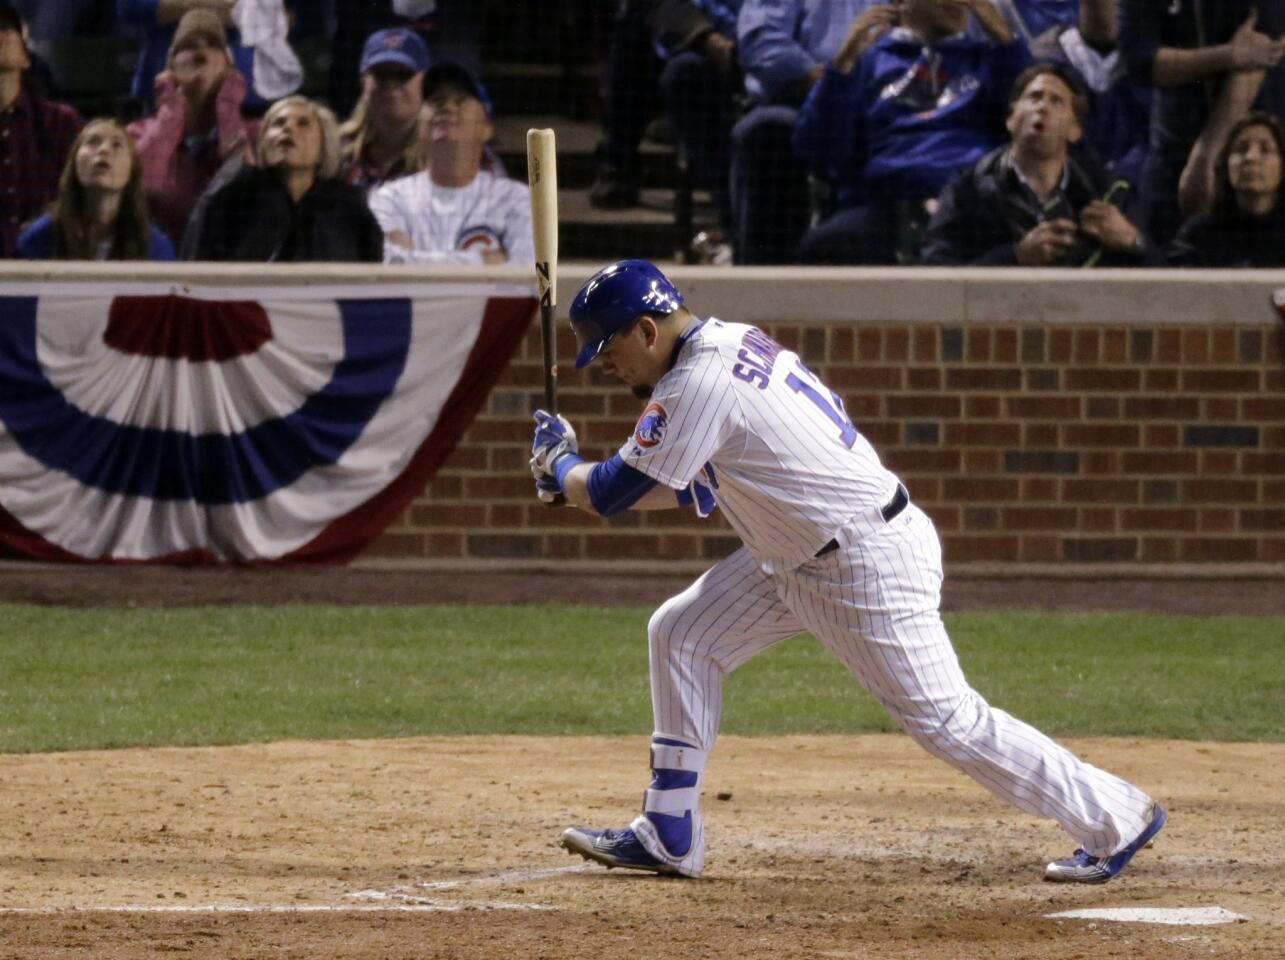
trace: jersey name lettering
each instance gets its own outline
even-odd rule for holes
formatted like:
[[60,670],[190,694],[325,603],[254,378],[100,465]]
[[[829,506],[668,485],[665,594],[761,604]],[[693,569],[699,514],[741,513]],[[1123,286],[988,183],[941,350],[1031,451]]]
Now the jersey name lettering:
[[752,328],[743,335],[737,357],[739,361],[732,369],[733,376],[762,390],[768,386],[775,361],[783,347],[757,328]]

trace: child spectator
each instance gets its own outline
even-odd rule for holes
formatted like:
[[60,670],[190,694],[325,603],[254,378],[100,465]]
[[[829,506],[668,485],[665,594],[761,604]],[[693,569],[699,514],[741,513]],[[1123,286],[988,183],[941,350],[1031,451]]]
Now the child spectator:
[[1285,206],[1282,202],[1282,159],[1285,149],[1280,123],[1274,115],[1256,111],[1234,125],[1216,167],[1217,182],[1214,207],[1210,214],[1198,214],[1185,222],[1169,251],[1169,262],[1184,266],[1211,267],[1285,267]]
[[[895,264],[901,234],[926,221],[925,201],[937,196],[950,178],[1000,142],[1006,97],[1016,76],[1029,61],[1028,52],[988,0],[977,0],[971,5],[926,0],[906,0],[899,10],[885,6],[872,8],[856,20],[847,40],[800,110],[794,137],[795,151],[835,188],[838,210],[807,233],[800,246],[800,260],[812,263]],[[990,39],[984,42],[965,35],[971,10]]]
[[0,189],[0,257],[14,257],[19,232],[26,222],[39,214],[57,196],[60,172],[70,147],[82,125],[82,120],[72,108],[37,96],[26,88],[25,73],[32,64],[26,47],[23,21],[10,3],[0,1],[0,167],[3,171],[4,189]]
[[151,217],[175,244],[180,242],[195,204],[222,165],[231,158],[251,156],[257,123],[242,119],[240,108],[245,98],[245,80],[233,67],[224,32],[217,15],[200,9],[186,14],[180,22],[163,72],[156,76],[157,106],[156,114],[130,125],[129,130],[138,145]]
[[43,215],[22,232],[17,241],[18,255],[29,259],[95,260],[175,260],[174,250],[167,237],[148,222],[141,167],[134,142],[115,120],[97,118],[82,128],[71,148],[61,174],[58,195],[51,212]]
[[203,220],[193,219],[197,259],[258,262],[380,262],[383,250],[383,235],[365,203],[365,190],[339,180],[339,145],[336,119],[328,108],[300,96],[291,96],[274,103],[265,114],[258,149],[258,168],[248,167],[215,193],[203,208]]
[[729,186],[736,263],[788,263],[795,258],[798,241],[808,224],[810,202],[806,167],[795,155],[790,141],[800,105],[844,41],[856,17],[873,4],[873,0],[744,0],[737,22],[737,54],[745,76],[745,90],[755,105],[735,123],[731,133]]
[[424,99],[431,112],[424,130],[427,169],[384,185],[370,195],[370,206],[385,234],[385,260],[390,263],[455,264],[534,263],[529,192],[525,184],[496,175],[483,168],[485,148],[493,133],[490,99],[483,88],[460,64],[441,63],[428,70],[424,78]]
[[1184,215],[1208,211],[1213,191],[1213,162],[1225,141],[1227,129],[1251,109],[1270,70],[1273,78],[1270,88],[1277,111],[1284,108],[1280,87],[1285,75],[1276,68],[1285,52],[1285,40],[1272,38],[1281,29],[1279,4],[1263,5],[1270,16],[1259,22],[1257,0],[1222,0],[1218,2],[1165,4],[1156,0],[1119,0],[1119,46],[1134,82],[1154,85],[1149,148],[1142,187],[1143,222],[1158,241],[1170,239]]
[[347,182],[369,188],[414,172],[421,167],[417,134],[417,122],[423,103],[422,86],[429,59],[428,49],[418,35],[409,29],[394,28],[376,31],[366,40],[360,64],[362,95],[351,116],[340,129],[342,149],[342,175]]
[[985,155],[970,169],[958,175],[945,190],[929,226],[923,261],[929,264],[1067,266],[1096,264],[1124,266],[1161,263],[1159,254],[1112,200],[1118,198],[1110,177],[1090,153],[1076,155],[1068,149],[1082,135],[1082,120],[1088,109],[1087,95],[1075,74],[1056,64],[1039,64],[1023,72],[1014,85],[1007,123],[1012,142]]

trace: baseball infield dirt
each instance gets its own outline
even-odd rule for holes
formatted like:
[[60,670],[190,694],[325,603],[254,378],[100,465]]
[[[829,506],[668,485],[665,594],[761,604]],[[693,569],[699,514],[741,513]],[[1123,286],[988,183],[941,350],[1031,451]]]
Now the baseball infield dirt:
[[[0,756],[0,960],[51,957],[337,958],[858,958],[936,960],[1067,960],[1105,957],[1278,959],[1285,955],[1284,745],[1106,739],[1071,742],[1087,759],[1127,776],[1167,803],[1171,824],[1122,877],[1102,887],[1043,884],[1042,864],[1073,846],[1055,825],[1012,810],[898,736],[723,738],[711,762],[706,793],[709,863],[706,877],[692,882],[605,870],[556,848],[558,831],[571,824],[618,827],[634,815],[646,777],[646,738],[445,738]],[[482,599],[456,579],[325,572],[159,571],[140,578],[117,570],[13,569],[0,576],[0,600],[146,604],[242,602],[417,602]],[[1031,591],[963,584],[946,597],[948,607],[1074,604],[1079,609],[1131,608],[1282,613],[1278,584],[1153,584],[1055,582]],[[1053,913],[1096,907],[1221,908],[1244,918],[1212,927],[1054,918]],[[490,577],[487,600],[547,600],[561,588],[517,574],[513,593]],[[628,599],[647,604],[675,584],[634,580]]]

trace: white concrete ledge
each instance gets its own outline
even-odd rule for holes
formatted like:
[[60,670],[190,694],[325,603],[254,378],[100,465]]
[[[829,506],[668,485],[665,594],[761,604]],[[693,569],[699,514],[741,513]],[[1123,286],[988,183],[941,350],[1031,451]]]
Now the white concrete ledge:
[[[1053,325],[1100,324],[1150,326],[1206,325],[1256,327],[1281,322],[1271,300],[1273,291],[1285,288],[1285,270],[1175,270],[968,268],[679,267],[667,268],[695,312],[744,322],[907,323],[1037,323]],[[132,263],[128,264],[0,261],[0,295],[16,284],[76,282],[160,282],[215,287],[390,285],[400,287],[429,283],[499,283],[529,286],[532,274],[520,267],[432,268],[355,264],[312,264]],[[578,288],[600,264],[564,263],[559,267],[558,312],[563,318]]]

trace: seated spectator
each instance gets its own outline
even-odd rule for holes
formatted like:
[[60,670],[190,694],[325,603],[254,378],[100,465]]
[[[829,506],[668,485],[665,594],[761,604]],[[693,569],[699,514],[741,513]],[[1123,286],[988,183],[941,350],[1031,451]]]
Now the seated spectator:
[[22,232],[17,241],[18,255],[29,259],[95,260],[175,260],[174,250],[167,237],[148,222],[140,164],[135,146],[125,129],[111,119],[99,119],[88,122],[74,141],[62,171],[58,196],[52,209]]
[[1282,159],[1285,149],[1280,123],[1274,115],[1256,111],[1235,124],[1217,164],[1217,187],[1213,212],[1196,215],[1185,222],[1169,251],[1169,262],[1179,265],[1205,267],[1285,267],[1285,206],[1282,202]]
[[426,170],[385,184],[370,195],[370,206],[385,234],[384,260],[391,263],[468,264],[534,263],[529,192],[525,184],[496,175],[483,168],[485,149],[493,134],[491,106],[486,92],[462,66],[445,62],[429,69],[424,78],[424,99],[431,112],[425,131]]
[[417,122],[423,103],[422,86],[429,59],[428,49],[418,35],[410,30],[398,28],[377,31],[367,38],[360,63],[362,95],[352,115],[341,127],[342,175],[347,182],[369,188],[416,171],[422,166],[417,131]]
[[752,108],[736,122],[731,133],[729,184],[735,259],[737,263],[785,263],[795,259],[798,243],[807,226],[810,206],[807,169],[795,154],[791,142],[798,108],[843,43],[856,17],[873,5],[873,0],[744,0],[737,21],[736,49]]
[[[280,14],[283,0],[125,0],[116,0],[117,14],[121,26],[142,36],[138,64],[132,81],[131,92],[147,111],[156,106],[160,93],[155,81],[160,71],[168,69],[177,25],[189,12],[200,11],[216,18],[221,29],[227,28],[226,43],[232,64],[245,80],[246,93],[244,104],[247,113],[257,116],[275,99],[296,89],[303,76],[297,60],[280,37],[270,41],[265,38],[278,34],[276,14]],[[267,44],[268,60],[251,45],[252,40]],[[249,36],[244,36],[239,27],[249,15]],[[289,70],[291,61],[296,72],[292,77],[281,72],[282,65]],[[286,0],[284,7],[293,7],[293,0]],[[264,76],[256,75],[256,63],[261,64],[258,72]]]
[[182,17],[164,71],[156,76],[157,113],[130,125],[129,130],[138,145],[152,220],[178,245],[196,203],[221,166],[230,159],[250,158],[257,129],[256,122],[243,120],[239,109],[245,98],[245,79],[231,64],[231,58],[218,17],[208,11],[193,11]]
[[989,153],[948,184],[929,226],[923,261],[929,264],[951,265],[958,264],[1044,266],[1108,265],[1125,266],[1155,265],[1163,259],[1116,204],[1119,190],[1091,153],[1073,154],[1068,148],[1082,136],[1082,119],[1088,110],[1087,95],[1074,74],[1055,64],[1038,64],[1023,72],[1014,86],[1007,123],[1012,142]]
[[290,96],[272,105],[265,115],[258,150],[258,168],[247,167],[210,197],[201,220],[193,220],[197,260],[262,262],[380,262],[383,252],[383,235],[365,203],[365,191],[338,179],[339,157],[337,122],[329,109],[300,96]]
[[1055,26],[1035,39],[1030,48],[1035,61],[1059,63],[1073,70],[1090,91],[1090,112],[1084,123],[1083,144],[1090,146],[1114,173],[1136,187],[1141,184],[1149,137],[1151,90],[1132,81],[1127,75],[1116,44],[1117,38],[1115,0],[1079,0],[1078,22],[1070,25]]
[[712,191],[721,209],[726,207],[728,140],[733,117],[733,99],[741,83],[735,52],[736,19],[742,0],[623,0],[614,21],[608,55],[604,97],[604,138],[600,145],[597,178],[588,198],[593,206],[608,210],[636,206],[639,198],[639,146],[648,123],[659,113],[662,102],[672,123],[676,141],[686,155],[696,187]]
[[69,149],[82,125],[82,120],[72,108],[37,96],[26,87],[25,73],[32,63],[25,44],[24,24],[11,3],[0,2],[0,162],[3,166],[6,188],[0,190],[0,257],[14,257],[19,232],[24,224],[39,213],[57,197],[60,172]]
[[[811,263],[887,264],[896,262],[901,233],[927,220],[924,203],[938,195],[951,177],[1000,143],[1006,98],[1016,76],[1029,61],[1025,45],[1018,41],[989,0],[977,0],[971,5],[924,0],[906,0],[899,12],[891,7],[874,7],[856,20],[845,44],[801,107],[794,136],[795,151],[834,187],[838,210],[806,234],[800,246],[800,260]],[[964,34],[971,8],[991,40],[976,40]]]
[[1282,29],[1281,4],[1263,4],[1263,21],[1258,20],[1258,0],[1224,0],[1202,3],[1162,3],[1155,0],[1119,0],[1119,46],[1133,81],[1154,86],[1149,146],[1142,185],[1143,226],[1161,243],[1171,238],[1185,215],[1209,211],[1214,185],[1213,165],[1231,126],[1248,112],[1263,93],[1262,104],[1273,103],[1278,113],[1285,108],[1285,71],[1279,65],[1285,50],[1285,41],[1271,37]]

